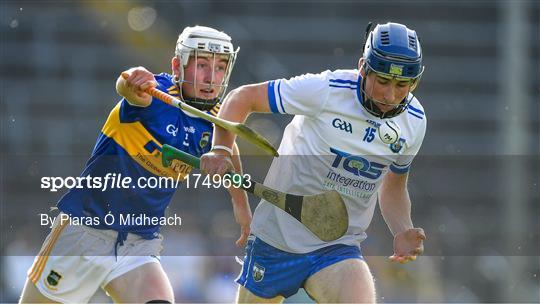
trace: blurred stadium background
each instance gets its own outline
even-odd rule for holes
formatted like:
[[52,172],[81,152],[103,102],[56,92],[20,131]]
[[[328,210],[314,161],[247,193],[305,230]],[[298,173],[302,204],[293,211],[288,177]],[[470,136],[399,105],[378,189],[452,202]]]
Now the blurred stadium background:
[[[540,36],[540,1],[312,1],[4,1],[0,3],[0,41],[1,113],[0,302],[16,302],[25,279],[25,274],[48,231],[39,227],[37,214],[49,211],[61,194],[43,191],[39,187],[40,176],[76,176],[80,173],[110,110],[119,99],[114,88],[116,77],[126,68],[140,64],[155,72],[168,72],[177,36],[185,26],[198,24],[216,27],[230,34],[241,50],[232,78],[232,88],[244,84],[328,69],[354,68],[360,53],[367,22],[399,21],[417,30],[424,50],[426,71],[416,94],[423,104],[429,118],[427,135],[412,172],[410,186],[415,224],[427,231],[426,255],[407,265],[389,264],[384,257],[391,254],[391,236],[377,210],[363,250],[376,278],[379,302],[468,303],[485,302],[540,303],[540,143]],[[168,213],[177,213],[184,219],[181,228],[165,228],[164,266],[173,284],[178,302],[233,303],[235,291],[234,279],[240,268],[233,257],[243,253],[233,245],[238,232],[225,191],[212,191],[207,193],[179,190]],[[248,123],[278,145],[282,129],[291,117],[253,116]],[[246,157],[246,170],[262,181],[270,161],[267,157]],[[311,302],[304,293],[298,293],[286,302]],[[259,154],[253,147],[241,142],[241,149],[247,155]],[[103,293],[97,293],[93,302],[110,302]],[[259,202],[251,197],[252,209]]]

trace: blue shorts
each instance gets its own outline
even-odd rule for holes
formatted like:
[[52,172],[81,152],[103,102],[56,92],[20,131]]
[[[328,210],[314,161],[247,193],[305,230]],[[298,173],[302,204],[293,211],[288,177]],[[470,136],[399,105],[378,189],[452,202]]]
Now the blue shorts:
[[297,293],[299,289],[303,287],[306,280],[312,275],[324,268],[331,265],[347,259],[363,259],[359,248],[355,246],[351,246],[339,244],[322,248],[315,251],[303,254],[298,254],[282,251],[269,245],[260,239],[250,235],[246,248],[246,254],[243,265],[242,271],[236,282],[245,287],[251,292],[256,295],[263,298],[271,298],[281,295],[285,297],[289,297]]

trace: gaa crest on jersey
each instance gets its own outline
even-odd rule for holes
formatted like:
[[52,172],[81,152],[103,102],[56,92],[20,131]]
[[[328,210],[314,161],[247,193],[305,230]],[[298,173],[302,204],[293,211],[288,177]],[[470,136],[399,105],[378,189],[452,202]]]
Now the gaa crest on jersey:
[[401,138],[400,137],[398,141],[394,143],[389,146],[392,152],[395,153],[399,153],[403,147],[406,141],[405,139]]
[[59,282],[62,277],[59,273],[53,270],[51,270],[49,274],[46,278],[45,280],[48,287],[52,289],[59,284]]
[[210,132],[203,132],[201,138],[199,142],[199,145],[201,149],[207,146],[210,140]]
[[352,134],[353,132],[352,128],[352,124],[346,121],[339,118],[335,118],[332,122],[332,126],[337,129],[347,132]]
[[266,269],[257,263],[255,263],[253,269],[252,275],[255,282],[259,282],[263,280],[265,271],[265,270]]

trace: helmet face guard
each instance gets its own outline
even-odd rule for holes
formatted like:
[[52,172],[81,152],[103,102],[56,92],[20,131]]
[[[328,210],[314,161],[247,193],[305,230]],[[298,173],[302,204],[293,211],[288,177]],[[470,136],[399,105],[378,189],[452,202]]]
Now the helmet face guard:
[[[424,66],[422,66],[422,53],[420,43],[415,31],[409,29],[404,25],[396,23],[387,23],[382,25],[378,25],[369,33],[370,26],[367,30],[368,33],[363,55],[364,61],[363,68],[366,74],[362,80],[361,89],[363,97],[362,104],[367,111],[373,115],[382,118],[389,118],[397,116],[405,110],[412,99],[412,95],[408,94],[399,104],[395,105],[375,100],[367,95],[365,91],[365,80],[368,73],[373,72],[384,78],[410,82],[411,87],[416,86],[419,81],[424,70]],[[377,104],[382,104],[395,106],[394,109],[384,112],[380,110]]]
[[[230,36],[224,33],[211,28],[199,26],[185,28],[180,35],[177,42],[175,53],[180,62],[178,81],[179,90],[181,99],[190,105],[204,111],[212,109],[215,105],[221,101],[226,92],[239,48],[234,51]],[[197,79],[197,73],[196,68],[193,77],[193,81],[186,81],[185,68],[189,61],[190,57],[194,59],[196,66],[199,58],[207,58],[211,64],[212,77],[210,83],[205,83],[201,80]],[[202,88],[213,88],[219,92],[214,99],[204,99],[193,96],[185,96],[182,87],[183,83],[193,86],[195,94]],[[215,84],[214,73],[217,63],[224,58],[227,62],[222,81]]]

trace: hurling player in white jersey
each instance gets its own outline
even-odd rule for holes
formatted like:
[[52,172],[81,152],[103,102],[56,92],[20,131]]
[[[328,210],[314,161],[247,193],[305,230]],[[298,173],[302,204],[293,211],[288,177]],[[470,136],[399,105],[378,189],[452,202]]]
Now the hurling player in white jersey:
[[[426,129],[426,118],[422,106],[411,93],[417,86],[423,71],[421,47],[416,32],[401,24],[387,23],[367,28],[363,56],[359,59],[358,70],[325,71],[318,74],[306,74],[296,77],[243,86],[231,92],[225,100],[219,114],[221,118],[242,123],[251,112],[270,112],[296,115],[285,129],[279,151],[281,156],[274,159],[265,181],[268,186],[289,193],[310,195],[331,189],[337,190],[345,201],[349,217],[349,228],[344,236],[332,242],[323,242],[290,215],[262,200],[254,214],[242,272],[237,281],[240,285],[237,301],[241,303],[281,302],[302,288],[316,301],[322,303],[363,303],[376,302],[374,282],[369,269],[360,252],[360,242],[366,238],[365,232],[371,220],[378,199],[383,216],[394,237],[394,253],[389,259],[402,263],[412,261],[423,252],[424,231],[414,227],[411,218],[411,203],[407,189],[408,172],[414,157],[420,149]],[[235,139],[234,135],[217,127],[214,138],[214,149],[202,157],[201,169],[209,174],[223,174],[233,168],[227,150],[218,148],[223,146],[232,147]]]

